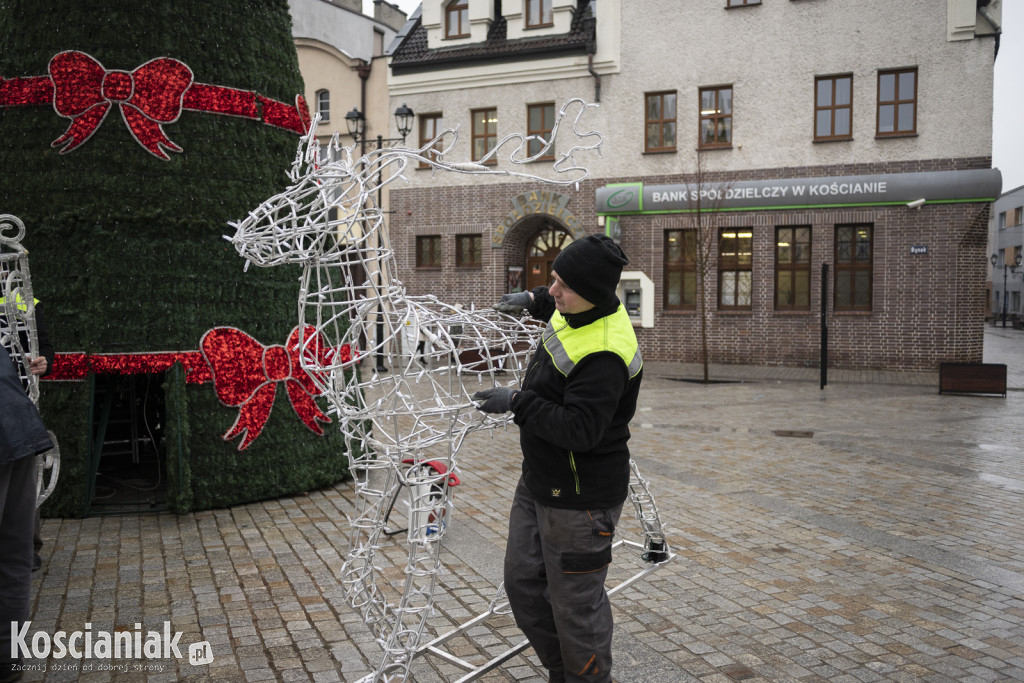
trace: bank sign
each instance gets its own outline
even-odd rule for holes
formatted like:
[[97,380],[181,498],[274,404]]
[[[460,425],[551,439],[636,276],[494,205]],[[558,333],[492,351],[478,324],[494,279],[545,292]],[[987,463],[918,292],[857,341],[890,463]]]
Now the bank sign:
[[665,185],[647,185],[643,183],[611,184],[596,190],[597,213],[603,215],[668,213],[710,211],[872,206],[906,204],[923,199],[925,203],[993,202],[1000,195],[1002,182],[998,169],[976,170],[764,180],[751,180]]

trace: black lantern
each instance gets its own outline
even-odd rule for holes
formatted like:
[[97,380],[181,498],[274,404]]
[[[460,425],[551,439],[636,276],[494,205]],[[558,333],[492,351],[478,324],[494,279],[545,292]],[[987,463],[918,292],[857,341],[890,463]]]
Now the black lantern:
[[[1007,284],[1007,277],[1008,271],[1013,274],[1021,266],[1022,260],[1022,252],[1018,249],[1015,255],[1013,264],[1008,264],[1004,262],[1003,266],[1004,274],[1004,284],[1002,300],[1002,327],[1006,328],[1007,310],[1008,305],[1007,298],[1008,293]],[[998,254],[991,254],[990,261],[994,269],[997,265],[999,260]]]
[[397,127],[403,141],[412,129],[413,122],[415,114],[412,109],[407,106],[404,102],[400,107],[396,109],[394,113]]
[[365,131],[365,117],[356,107],[345,115],[345,119],[349,134],[353,137],[353,141],[357,142],[362,138]]

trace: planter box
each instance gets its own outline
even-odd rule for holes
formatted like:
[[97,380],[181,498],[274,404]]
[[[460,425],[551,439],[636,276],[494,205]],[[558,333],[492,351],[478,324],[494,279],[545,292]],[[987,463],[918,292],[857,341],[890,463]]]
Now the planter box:
[[1003,364],[969,363],[947,363],[940,363],[939,382],[939,393],[959,393],[998,394],[1005,397],[1007,389],[1007,366]]

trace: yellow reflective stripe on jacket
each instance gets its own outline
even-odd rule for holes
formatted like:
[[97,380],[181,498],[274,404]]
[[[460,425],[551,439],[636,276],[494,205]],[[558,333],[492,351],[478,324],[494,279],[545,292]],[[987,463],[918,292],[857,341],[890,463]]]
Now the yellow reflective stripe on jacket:
[[[16,298],[15,305],[23,312],[27,312],[27,307],[21,294],[16,292]],[[6,305],[6,297],[0,297],[0,306]],[[33,298],[34,305],[38,305],[39,299]]]
[[542,343],[559,372],[567,376],[582,359],[591,354],[602,351],[611,351],[620,357],[627,366],[629,378],[635,377],[642,368],[642,359],[632,324],[624,307],[620,304],[615,312],[592,323],[576,329],[570,327],[563,316],[557,311],[553,314],[542,337]]

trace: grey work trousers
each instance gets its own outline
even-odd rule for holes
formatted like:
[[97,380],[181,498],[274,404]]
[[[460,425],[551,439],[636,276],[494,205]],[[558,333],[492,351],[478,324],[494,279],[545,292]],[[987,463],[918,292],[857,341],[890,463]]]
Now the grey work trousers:
[[611,559],[611,546],[622,505],[606,509],[575,510],[550,507],[536,502],[521,477],[515,493],[509,521],[509,530],[504,567],[504,583],[515,622],[527,637],[543,665],[552,673],[551,679],[572,682],[605,683],[611,681],[612,610],[604,584]]
[[12,622],[21,623],[28,620],[32,578],[33,540],[36,494],[36,456],[28,456],[0,466],[0,661],[11,660]]

